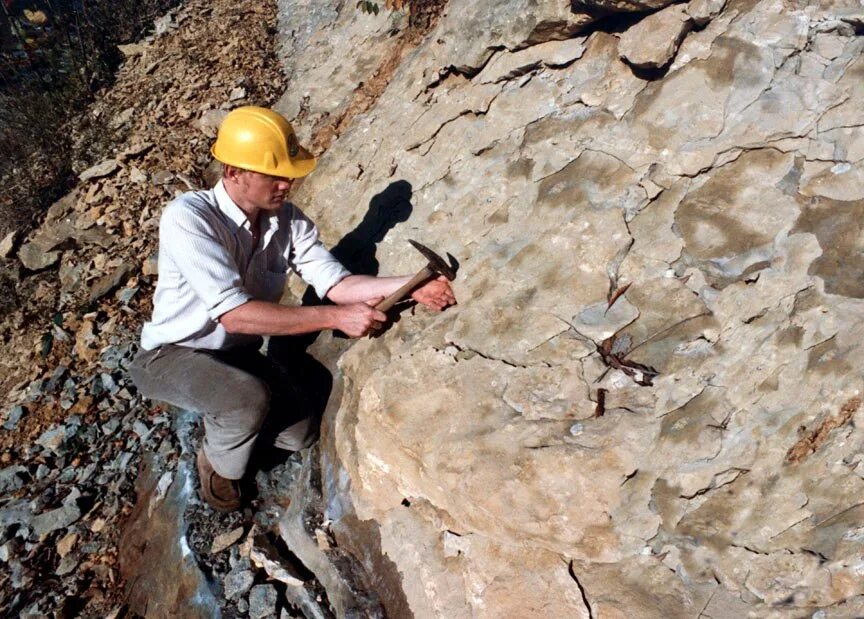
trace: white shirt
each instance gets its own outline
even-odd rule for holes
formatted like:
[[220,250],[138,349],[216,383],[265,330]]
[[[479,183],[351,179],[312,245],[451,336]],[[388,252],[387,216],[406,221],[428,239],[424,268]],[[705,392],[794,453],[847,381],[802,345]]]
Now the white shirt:
[[276,302],[281,298],[289,269],[299,274],[323,298],[334,285],[350,274],[321,243],[315,225],[293,204],[285,203],[281,209],[269,215],[261,211],[258,222],[263,232],[258,247],[253,247],[251,226],[246,214],[230,199],[221,180],[213,189],[185,193],[168,204],[160,218],[158,273],[158,281],[154,296],[153,318],[142,329],[141,344],[144,349],[151,350],[168,343],[197,348],[224,349],[255,342],[259,336],[228,333],[217,319],[223,314],[253,299]]

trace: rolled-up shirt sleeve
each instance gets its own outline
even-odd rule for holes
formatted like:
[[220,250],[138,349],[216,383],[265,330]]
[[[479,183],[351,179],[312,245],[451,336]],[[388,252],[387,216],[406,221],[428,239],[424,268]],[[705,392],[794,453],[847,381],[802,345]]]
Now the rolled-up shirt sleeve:
[[165,209],[160,221],[160,255],[164,255],[173,262],[176,268],[201,301],[205,304],[208,315],[216,321],[220,316],[252,299],[251,295],[244,289],[238,266],[234,258],[219,240],[218,234],[204,218],[197,215],[194,210],[181,204],[173,204]]
[[320,240],[316,226],[298,208],[294,207],[292,215],[292,241],[288,259],[289,264],[307,283],[313,287],[319,298],[324,299],[331,288],[351,274],[325,247]]

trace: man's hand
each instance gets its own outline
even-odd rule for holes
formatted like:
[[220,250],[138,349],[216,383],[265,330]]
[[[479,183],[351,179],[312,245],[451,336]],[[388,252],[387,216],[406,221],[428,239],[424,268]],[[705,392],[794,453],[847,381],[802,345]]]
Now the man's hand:
[[443,275],[431,280],[411,293],[411,298],[423,305],[435,311],[441,311],[447,307],[456,304],[456,299],[449,282]]
[[383,312],[377,310],[373,307],[380,303],[384,297],[378,297],[364,302],[335,306],[336,318],[334,329],[338,329],[350,337],[355,338],[362,337],[381,328],[387,317]]

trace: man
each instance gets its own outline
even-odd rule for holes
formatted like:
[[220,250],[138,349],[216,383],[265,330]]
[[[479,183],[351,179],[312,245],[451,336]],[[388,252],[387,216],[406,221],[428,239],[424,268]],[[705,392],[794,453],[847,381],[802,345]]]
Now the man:
[[[239,485],[268,412],[276,424],[274,446],[293,451],[308,446],[317,437],[317,418],[305,407],[302,395],[288,390],[288,406],[274,396],[284,396],[284,382],[271,360],[258,353],[264,335],[293,335],[331,329],[359,338],[379,329],[388,317],[373,307],[408,281],[409,277],[376,277],[350,274],[319,241],[316,226],[286,199],[295,179],[311,173],[317,162],[298,142],[289,122],[271,110],[252,106],[235,109],[224,119],[211,153],[224,165],[222,178],[212,190],[185,193],[167,205],[160,220],[159,276],[155,294],[152,320],[143,326],[140,351],[130,369],[134,381],[144,396],[203,413],[205,437],[197,458],[202,497],[217,510],[230,511],[241,506]],[[336,305],[293,307],[278,305],[289,269],[296,272],[323,298]],[[411,293],[414,300],[438,312],[456,301],[448,282],[443,278],[429,282]]]

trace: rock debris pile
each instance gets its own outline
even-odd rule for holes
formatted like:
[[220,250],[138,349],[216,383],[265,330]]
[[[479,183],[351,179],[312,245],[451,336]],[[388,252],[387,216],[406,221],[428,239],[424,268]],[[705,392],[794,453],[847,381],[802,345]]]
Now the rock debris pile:
[[[3,300],[9,310],[0,322],[3,351],[0,373],[5,399],[0,415],[2,453],[0,475],[0,615],[25,617],[214,615],[264,617],[294,616],[284,594],[269,584],[265,569],[252,565],[252,587],[240,592],[222,580],[242,561],[240,546],[247,542],[246,557],[275,518],[276,501],[263,491],[258,514],[221,517],[199,503],[194,493],[195,423],[140,398],[127,375],[128,364],[135,353],[141,323],[149,314],[157,258],[156,235],[162,206],[179,192],[205,186],[211,139],[222,116],[235,105],[272,103],[284,88],[284,76],[275,57],[276,8],[268,3],[190,2],[157,20],[152,35],[120,48],[125,58],[114,83],[84,113],[104,126],[104,143],[114,145],[110,151],[80,146],[93,160],[81,163],[78,186],[50,208],[42,223],[23,225],[0,242],[3,274],[15,282],[15,298]],[[195,591],[182,591],[172,598],[145,577],[149,569],[201,588],[201,609],[189,600]],[[171,552],[183,553],[184,544],[193,559],[170,564]],[[144,550],[149,543],[167,565],[153,564]],[[265,477],[261,488],[285,488]],[[289,479],[290,463],[279,470]]]

